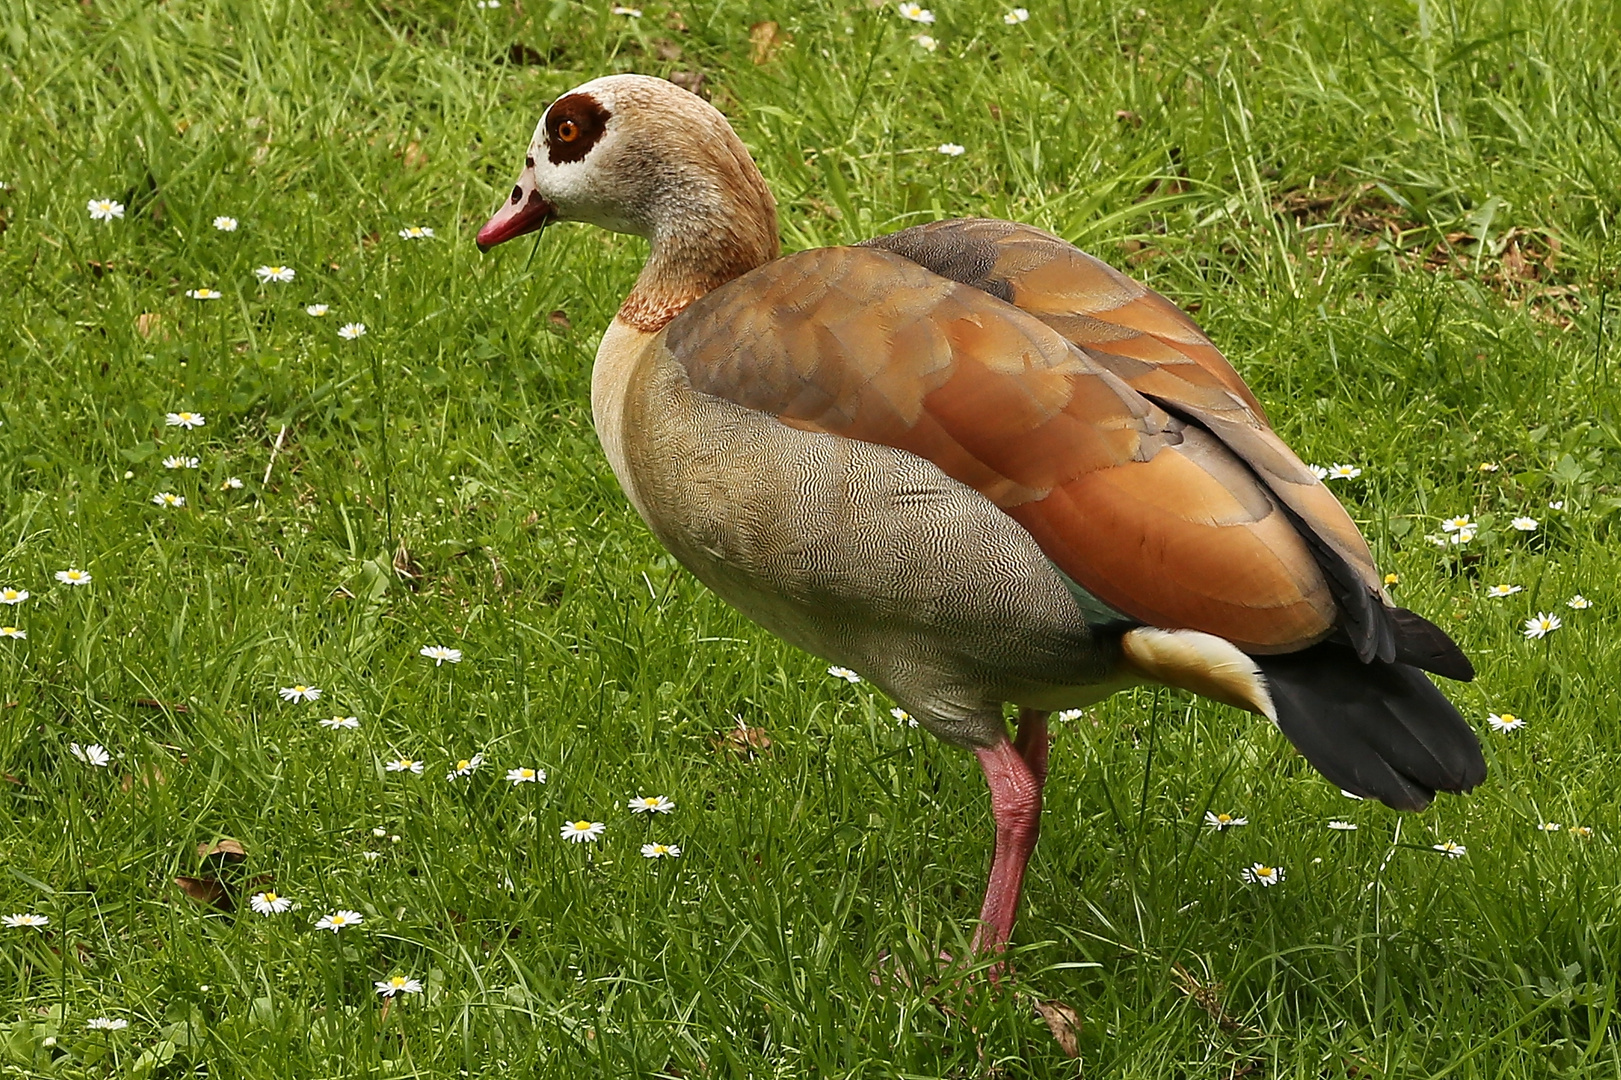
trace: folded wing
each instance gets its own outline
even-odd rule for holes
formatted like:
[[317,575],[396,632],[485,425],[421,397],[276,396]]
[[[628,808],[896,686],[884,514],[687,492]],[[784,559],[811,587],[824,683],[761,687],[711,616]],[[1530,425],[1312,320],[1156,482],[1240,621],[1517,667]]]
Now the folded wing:
[[[899,254],[868,248],[831,248],[804,252],[760,267],[694,303],[667,328],[667,345],[699,390],[775,416],[784,423],[909,450],[982,493],[1028,529],[1050,559],[1084,589],[1134,619],[1157,626],[1203,630],[1257,653],[1291,652],[1325,639],[1343,622],[1334,581],[1321,565],[1320,540],[1223,435],[1176,403],[1161,405],[1050,323],[982,288],[951,279]],[[1211,348],[1207,367],[1191,361],[1184,381],[1212,392],[1210,408],[1234,398],[1243,385]],[[1315,485],[1315,478],[1279,443],[1282,454]]]

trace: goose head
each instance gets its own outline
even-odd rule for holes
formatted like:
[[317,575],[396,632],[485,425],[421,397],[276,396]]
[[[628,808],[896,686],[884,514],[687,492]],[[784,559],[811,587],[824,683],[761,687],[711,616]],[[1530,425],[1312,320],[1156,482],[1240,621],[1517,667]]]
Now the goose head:
[[631,322],[667,321],[685,305],[721,283],[778,256],[776,203],[748,152],[723,115],[709,103],[665,80],[639,75],[615,75],[592,80],[557,98],[541,116],[510,197],[476,236],[481,251],[559,221],[576,221],[647,238],[651,246],[648,262],[621,315]]

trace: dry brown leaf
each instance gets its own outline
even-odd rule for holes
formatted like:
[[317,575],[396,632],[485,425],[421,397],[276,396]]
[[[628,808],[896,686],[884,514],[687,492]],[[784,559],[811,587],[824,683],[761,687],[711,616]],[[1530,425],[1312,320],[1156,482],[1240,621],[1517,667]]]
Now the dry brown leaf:
[[761,727],[739,727],[729,730],[715,740],[715,745],[718,750],[730,751],[739,755],[751,757],[758,753],[764,753],[772,747],[772,741]]
[[563,330],[568,330],[572,328],[572,324],[566,313],[560,309],[549,312],[548,319],[551,324]]
[[199,860],[215,859],[228,863],[240,863],[246,859],[247,853],[244,846],[237,839],[224,835],[212,843],[203,842],[196,847]]
[[419,169],[427,163],[427,156],[418,141],[412,140],[405,148],[402,155],[403,162],[406,167],[412,169]]
[[1224,987],[1219,983],[1203,984],[1180,964],[1172,964],[1173,980],[1181,991],[1198,1004],[1225,1032],[1257,1036],[1261,1034],[1255,1029],[1244,1025],[1226,1012],[1219,996]]
[[1066,1004],[1055,999],[1038,999],[1033,1000],[1034,1007],[1045,1023],[1064,1054],[1071,1058],[1079,1058],[1078,1034],[1081,1027],[1081,1021],[1074,1009]]
[[679,60],[682,56],[682,48],[677,44],[667,39],[660,39],[654,41],[653,51],[656,58],[662,61],[671,62]]
[[669,77],[669,81],[695,95],[707,98],[705,91],[705,77],[702,71],[675,71]]
[[790,41],[790,37],[773,21],[763,21],[751,25],[749,32],[749,38],[751,45],[751,58],[754,64],[762,65],[771,61],[779,50]]
[[188,898],[195,902],[227,912],[234,911],[235,904],[228,889],[218,879],[177,876],[173,880]]
[[392,566],[397,575],[408,581],[417,579],[422,576],[422,569],[409,550],[403,538],[393,556]]
[[150,339],[156,335],[162,340],[167,338],[167,334],[163,333],[162,318],[158,313],[144,312],[135,317],[135,328],[142,338]]
[[129,792],[138,784],[143,787],[161,786],[167,783],[167,778],[161,769],[154,765],[150,765],[143,768],[137,773],[124,775],[119,782],[120,789],[125,792]]

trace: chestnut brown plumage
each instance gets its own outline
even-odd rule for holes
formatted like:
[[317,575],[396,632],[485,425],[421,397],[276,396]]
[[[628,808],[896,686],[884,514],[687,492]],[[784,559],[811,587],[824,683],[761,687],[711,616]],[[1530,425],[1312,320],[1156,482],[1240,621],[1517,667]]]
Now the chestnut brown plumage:
[[[619,75],[578,86],[543,115],[511,199],[478,236],[484,248],[555,220],[580,220],[648,238],[650,259],[599,348],[592,386],[593,419],[615,475],[652,532],[705,584],[784,639],[866,675],[941,739],[976,752],[989,785],[998,833],[975,948],[1004,947],[1039,824],[1051,710],[1092,703],[1125,686],[1151,681],[1194,691],[1268,717],[1335,784],[1402,809],[1423,809],[1437,791],[1468,791],[1485,777],[1477,736],[1420,669],[1470,679],[1474,669],[1444,631],[1390,601],[1366,542],[1339,503],[1271,429],[1261,406],[1221,353],[1174,304],[1047,232],[1005,221],[939,221],[850,246],[778,256],[775,203],[748,154],[718,110],[663,80]],[[1021,708],[1012,738],[1002,715],[1006,702]]]

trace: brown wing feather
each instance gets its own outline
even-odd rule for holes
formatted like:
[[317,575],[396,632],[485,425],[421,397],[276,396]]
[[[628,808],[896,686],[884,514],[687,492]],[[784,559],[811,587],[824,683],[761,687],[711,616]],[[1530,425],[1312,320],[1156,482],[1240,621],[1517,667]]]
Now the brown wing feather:
[[787,424],[901,448],[926,457],[955,478],[985,494],[1030,530],[1050,559],[1086,589],[1120,610],[1153,625],[1204,630],[1255,651],[1289,651],[1330,634],[1338,617],[1333,593],[1308,544],[1272,493],[1219,439],[1159,406],[1042,321],[979,289],[944,278],[907,259],[882,251],[834,247],[801,253],[759,268],[699,300],[668,326],[666,343],[699,390],[775,415]]
[[967,219],[930,223],[869,241],[865,245],[895,252],[935,272],[1008,301],[1052,327],[1099,365],[1165,410],[1206,427],[1253,470],[1280,501],[1330,578],[1351,640],[1363,658],[1392,659],[1400,648],[1388,616],[1389,600],[1366,542],[1339,503],[1269,427],[1264,411],[1226,359],[1190,319],[1170,301],[1053,235],[1028,226],[1005,221]]

